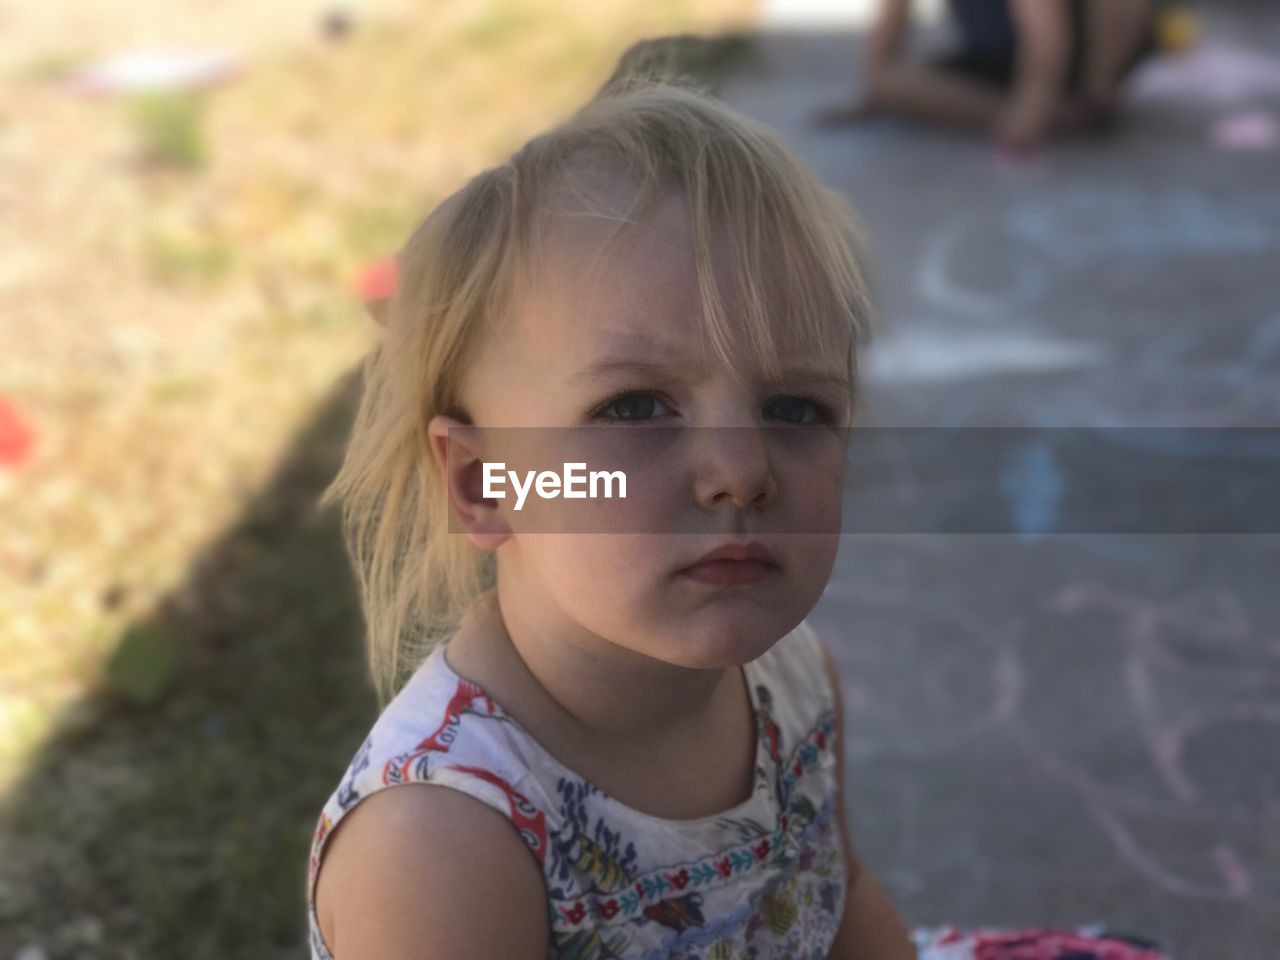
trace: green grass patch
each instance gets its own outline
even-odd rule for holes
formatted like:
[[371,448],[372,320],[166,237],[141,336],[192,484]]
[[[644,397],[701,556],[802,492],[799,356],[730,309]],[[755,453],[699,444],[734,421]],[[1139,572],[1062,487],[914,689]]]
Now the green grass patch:
[[135,703],[149,705],[158,702],[168,690],[176,676],[182,653],[182,640],[172,630],[153,625],[137,625],[127,630],[112,657],[108,660],[104,670],[104,678],[111,689],[126,699]]
[[395,253],[405,241],[425,211],[434,204],[430,200],[419,203],[386,202],[353,207],[344,212],[342,223],[343,240],[347,250],[362,261],[369,258],[389,256]]
[[208,146],[203,127],[204,99],[197,93],[143,93],[127,96],[124,101],[127,116],[144,161],[151,164],[187,170],[199,170],[207,164]]
[[22,64],[15,72],[17,79],[38,83],[61,80],[90,61],[90,55],[80,52],[61,51],[47,53],[37,56]]
[[497,48],[509,45],[519,38],[522,32],[540,25],[544,17],[531,8],[511,5],[491,8],[464,27],[461,38],[464,45],[479,52],[491,52]]
[[143,254],[149,278],[155,282],[194,285],[213,285],[228,278],[235,272],[236,260],[231,245],[222,239],[195,237],[166,229],[154,229],[143,237]]

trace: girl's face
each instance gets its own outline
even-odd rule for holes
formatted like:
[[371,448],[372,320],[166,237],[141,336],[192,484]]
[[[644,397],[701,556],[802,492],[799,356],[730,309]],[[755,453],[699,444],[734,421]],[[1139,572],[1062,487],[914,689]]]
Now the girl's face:
[[[539,499],[533,490],[517,514],[510,482],[505,501],[471,500],[459,514],[485,517],[482,525],[467,524],[475,544],[498,549],[500,591],[510,616],[528,617],[585,649],[603,641],[674,665],[720,669],[755,659],[806,616],[824,591],[837,553],[849,422],[848,335],[833,324],[828,344],[803,350],[780,330],[782,381],[770,382],[743,359],[741,381],[702,339],[692,242],[680,198],[672,195],[639,228],[631,227],[591,284],[575,269],[599,250],[611,221],[593,216],[560,216],[553,225],[539,288],[524,296],[509,328],[485,346],[464,383],[465,405],[477,427],[524,428],[495,432],[500,438],[538,447],[537,467],[557,470],[564,461],[586,462],[586,469],[621,469],[627,474],[627,499]],[[750,583],[708,583],[684,571],[717,546],[755,541],[765,546],[774,564]],[[496,457],[488,447],[482,459],[520,461],[519,453]]]

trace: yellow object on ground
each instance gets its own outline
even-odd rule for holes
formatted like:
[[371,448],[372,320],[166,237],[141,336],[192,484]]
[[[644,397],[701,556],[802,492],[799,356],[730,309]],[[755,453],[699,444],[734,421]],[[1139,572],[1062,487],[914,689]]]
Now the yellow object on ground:
[[1157,38],[1160,49],[1176,52],[1186,50],[1198,39],[1201,33],[1201,22],[1199,17],[1191,11],[1182,7],[1171,7],[1160,12],[1157,23]]

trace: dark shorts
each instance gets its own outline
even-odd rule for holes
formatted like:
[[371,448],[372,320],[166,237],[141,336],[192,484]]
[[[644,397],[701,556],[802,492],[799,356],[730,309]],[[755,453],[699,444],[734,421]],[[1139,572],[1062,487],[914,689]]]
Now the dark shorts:
[[[1016,71],[1015,47],[1011,38],[1008,44],[1000,41],[1004,37],[1014,38],[1012,23],[999,23],[995,8],[1003,8],[1007,18],[1007,7],[999,3],[985,4],[992,9],[990,18],[977,25],[972,21],[960,24],[963,39],[958,49],[935,58],[931,62],[935,67],[962,75],[992,86],[1006,89],[1012,86]],[[1085,21],[1085,0],[1069,0],[1069,15],[1071,39],[1068,67],[1064,80],[1064,92],[1075,93],[1080,89],[1088,56],[1087,33]],[[1126,76],[1157,49],[1154,18],[1145,38],[1122,68],[1121,77]]]

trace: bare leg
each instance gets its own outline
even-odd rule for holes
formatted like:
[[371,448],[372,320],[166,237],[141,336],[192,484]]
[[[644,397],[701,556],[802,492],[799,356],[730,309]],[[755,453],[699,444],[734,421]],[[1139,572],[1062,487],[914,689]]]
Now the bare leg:
[[[814,116],[818,126],[834,126],[847,123],[856,123],[876,114],[895,114],[956,128],[986,132],[995,123],[1007,101],[1007,92],[995,86],[952,72],[923,64],[899,64],[885,71],[873,92],[861,100],[856,99],[824,108]],[[1055,110],[1054,126],[1063,132],[1081,132],[1089,128],[1093,116],[1084,105],[1065,99]]]
[[[917,63],[898,63],[883,72],[873,91],[862,99],[825,107],[814,116],[818,126],[834,126],[847,123],[856,123],[878,114],[893,114],[960,129],[987,132],[995,124],[1008,100],[1008,92],[998,87],[948,70]],[[1053,126],[1062,133],[1082,133],[1093,129],[1096,119],[1089,105],[1064,98],[1055,108]]]
[[1155,6],[1154,0],[1088,0],[1086,7],[1086,20],[1088,59],[1084,67],[1083,88],[1086,96],[1096,102],[1110,105],[1115,100],[1118,81],[1122,70],[1134,55],[1149,29]]
[[884,72],[871,100],[878,109],[948,126],[972,129],[987,129],[996,120],[1006,98],[1002,91],[990,85],[950,72],[923,64],[902,63]]
[[874,114],[876,109],[870,100],[861,100],[854,98],[845,102],[830,105],[820,108],[813,116],[813,122],[820,127],[830,127],[859,122]]

